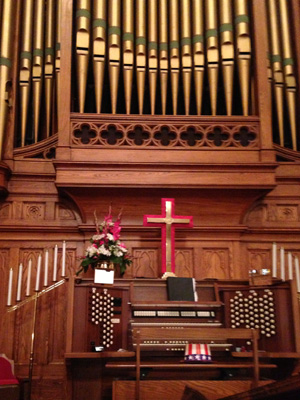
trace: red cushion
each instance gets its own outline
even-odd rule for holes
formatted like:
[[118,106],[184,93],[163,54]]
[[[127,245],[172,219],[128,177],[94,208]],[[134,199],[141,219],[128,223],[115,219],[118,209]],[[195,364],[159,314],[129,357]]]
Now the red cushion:
[[3,385],[14,385],[19,384],[19,381],[18,380],[14,378],[15,379],[0,379],[0,386]]
[[[0,384],[12,384],[18,383],[17,379],[15,377],[12,372],[12,367],[10,363],[6,358],[2,357],[0,357]],[[1,383],[3,382],[10,382],[8,383]]]

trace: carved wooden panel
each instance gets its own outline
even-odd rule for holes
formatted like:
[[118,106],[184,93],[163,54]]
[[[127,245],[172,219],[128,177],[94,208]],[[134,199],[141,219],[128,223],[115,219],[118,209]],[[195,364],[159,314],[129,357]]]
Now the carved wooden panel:
[[277,220],[280,221],[290,222],[291,221],[299,221],[299,214],[298,210],[299,206],[295,204],[288,204],[284,205],[278,205],[277,208]]
[[183,148],[195,149],[204,148],[237,148],[241,149],[250,148],[258,148],[259,144],[259,126],[255,118],[249,118],[243,121],[238,117],[234,120],[228,122],[224,120],[216,122],[209,121],[202,118],[201,124],[192,119],[182,117],[179,124],[176,119],[172,120],[172,117],[168,117],[164,123],[164,116],[157,121],[148,120],[144,117],[135,116],[132,121],[128,121],[128,117],[124,121],[120,115],[114,122],[114,116],[109,116],[109,120],[105,116],[94,118],[95,117],[87,114],[83,120],[74,116],[71,123],[72,144],[76,146],[99,146],[107,148],[124,146],[134,148],[163,148],[165,149],[169,147],[178,149]]
[[74,212],[64,205],[60,203],[56,203],[55,208],[55,219],[60,220],[75,220],[76,218],[74,214]]
[[9,249],[4,248],[0,250],[0,269],[1,279],[0,302],[0,333],[3,332],[0,335],[0,349],[9,349],[9,336],[4,333],[7,332],[7,329],[9,321],[9,316],[6,312],[7,297],[9,270]]
[[267,220],[268,210],[267,211],[267,206],[262,204],[258,204],[249,214],[247,220],[248,222],[253,224],[258,223],[262,223],[262,222]]
[[194,277],[194,273],[193,254],[193,249],[177,249],[175,252],[175,272],[176,276],[183,277]]
[[271,267],[271,250],[269,249],[248,249],[248,254],[249,260],[248,264],[250,269],[260,270],[265,268],[270,269]]
[[[34,360],[36,364],[44,365],[44,366],[53,364],[54,371],[57,367],[57,362],[63,363],[65,349],[66,327],[67,289],[67,283],[66,283],[38,298],[37,319],[35,334],[35,351]],[[15,322],[12,332],[14,339],[14,359],[16,363],[26,366],[29,362],[33,315],[34,309],[34,302],[30,301],[16,311],[10,314],[14,316]],[[23,262],[22,291],[22,300],[25,299],[25,291],[28,273],[28,263],[31,258],[32,262],[31,285],[31,295],[33,295],[36,281],[37,261],[39,254],[43,254],[40,283],[40,290],[43,290],[44,276],[44,249],[26,249],[19,250],[19,262]],[[76,262],[76,248],[68,246],[66,254],[66,275],[69,276],[74,274],[77,267]],[[54,252],[53,248],[49,248],[49,257],[48,286],[53,285],[53,260]],[[58,266],[57,279],[61,280],[61,265],[62,253],[60,247],[58,255]],[[15,295],[13,298],[13,304],[15,304]]]
[[43,220],[45,219],[45,207],[46,207],[45,203],[25,202],[23,204],[23,211],[22,215],[23,219]]
[[133,267],[132,265],[133,273],[132,271],[134,277],[140,277],[155,278],[161,275],[158,269],[159,262],[158,249],[140,248],[142,249],[133,249],[132,253],[133,257]]
[[0,205],[0,219],[2,219],[11,218],[12,214],[12,204],[11,202],[7,203],[9,202]]
[[203,248],[201,254],[201,267],[196,276],[202,279],[207,278],[211,278],[224,279],[233,278],[232,266],[230,262],[230,250],[227,248]]
[[300,211],[298,202],[292,203],[286,203],[282,204],[278,203],[273,203],[264,202],[264,203],[256,205],[248,214],[245,221],[251,226],[259,225],[263,225],[267,223],[277,223],[287,225],[292,222],[293,223],[298,223],[300,220]]

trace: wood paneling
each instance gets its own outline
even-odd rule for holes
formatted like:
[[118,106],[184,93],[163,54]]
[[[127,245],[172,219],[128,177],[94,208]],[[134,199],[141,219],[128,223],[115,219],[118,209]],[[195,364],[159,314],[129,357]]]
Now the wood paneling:
[[[58,276],[61,272],[61,244],[64,239],[67,243],[67,275],[72,275],[77,271],[86,246],[94,229],[94,209],[101,220],[106,213],[111,202],[115,216],[123,207],[122,236],[133,257],[133,264],[125,274],[126,278],[139,277],[152,278],[161,277],[161,233],[159,228],[143,227],[143,214],[161,214],[161,197],[175,198],[176,215],[194,215],[194,228],[176,232],[176,273],[181,276],[193,276],[198,279],[212,278],[247,279],[249,268],[270,267],[272,242],[276,242],[295,255],[300,255],[300,166],[298,153],[277,151],[277,155],[290,161],[276,162],[271,135],[271,120],[272,108],[267,86],[265,10],[261,0],[253,0],[250,5],[253,22],[255,85],[255,106],[258,115],[247,117],[188,117],[103,115],[71,113],[72,103],[76,100],[72,91],[72,48],[73,0],[62,0],[61,61],[61,90],[58,94],[58,133],[40,143],[13,150],[15,139],[19,134],[17,82],[19,78],[18,62],[13,62],[12,106],[10,110],[4,147],[4,162],[0,161],[0,351],[15,361],[17,375],[27,377],[28,371],[33,304],[29,303],[14,313],[6,313],[8,272],[10,267],[14,268],[13,299],[16,299],[17,269],[20,262],[24,264],[23,285],[23,296],[29,257],[33,260],[32,287],[35,280],[37,256],[49,248],[49,280],[52,274],[54,244],[60,244]],[[33,390],[33,400],[65,399],[67,390],[64,354],[66,349],[67,287],[66,283],[39,299],[37,321]],[[78,380],[75,384],[82,398],[87,396],[87,381],[93,388],[90,398],[110,397],[110,382],[98,382],[103,364],[83,360],[80,369],[71,369]],[[177,134],[170,147],[154,140],[140,147],[126,134],[139,127],[151,134],[164,128]],[[127,141],[127,146],[112,146],[100,136],[101,128],[106,129],[111,124],[123,134]],[[192,130],[203,133],[203,141],[195,147],[187,147],[180,134]],[[234,136],[244,125],[255,133],[253,145],[245,147]],[[80,134],[84,123],[97,134],[95,142],[86,144],[81,141]],[[213,134],[219,125],[221,132],[229,133],[229,141],[222,141],[220,146],[207,136],[207,132]],[[292,0],[295,33],[299,32],[299,1]],[[16,3],[15,38],[20,34],[21,0]],[[15,40],[13,61],[19,58],[19,40]],[[218,391],[215,387],[208,389],[212,397]]]
[[[197,390],[204,395],[207,400],[216,400],[221,398],[248,390],[251,388],[250,382],[243,382],[239,381],[225,382],[220,383],[208,381],[173,381],[171,386],[168,381],[157,381],[153,382],[147,381],[145,382],[141,382],[141,395],[144,400],[150,400],[154,398],[157,400],[181,400],[186,385]],[[134,398],[135,385],[134,382],[122,381],[116,381],[114,384],[114,393],[113,400],[126,400],[129,398]],[[268,381],[262,384],[267,384]]]

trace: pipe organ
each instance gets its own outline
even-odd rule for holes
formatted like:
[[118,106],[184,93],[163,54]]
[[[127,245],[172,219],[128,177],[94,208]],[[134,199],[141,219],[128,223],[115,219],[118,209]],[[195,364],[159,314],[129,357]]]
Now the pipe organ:
[[[288,282],[283,283],[279,281],[267,286],[249,286],[248,282],[238,281],[205,281],[197,282],[196,288],[198,296],[198,300],[194,302],[180,301],[168,301],[166,281],[160,280],[117,280],[113,286],[97,285],[86,279],[77,279],[71,289],[73,299],[71,303],[74,308],[69,310],[69,315],[73,315],[73,325],[69,340],[69,352],[94,352],[99,348],[103,351],[116,351],[120,348],[130,351],[135,348],[131,333],[134,328],[145,327],[160,327],[166,329],[185,329],[185,327],[202,330],[200,328],[255,328],[260,332],[259,348],[260,352],[277,353],[284,353],[288,359],[288,353],[299,352],[300,346],[297,323],[299,319],[295,306],[296,302],[293,284]],[[185,348],[186,343],[181,341],[161,342],[154,340],[143,344],[146,350],[157,352],[165,352],[177,354]],[[236,351],[234,347],[243,347],[247,351],[247,343],[238,343],[214,342],[210,344],[213,349]]]
[[[202,116],[230,115],[241,115],[245,117],[255,114],[255,99],[256,93],[253,52],[253,24],[252,1],[244,0],[148,0],[114,0],[79,0],[73,2],[73,45],[72,92],[73,98],[71,112],[103,114],[134,114]],[[61,1],[29,0],[21,4],[22,14],[20,36],[17,41],[19,62],[18,83],[18,122],[20,129],[16,139],[17,146],[24,146],[47,138],[56,132],[60,84],[61,42]],[[265,4],[268,15],[268,73],[274,104],[274,141],[297,150],[297,82],[290,12],[287,0],[266,0]],[[7,113],[7,83],[15,79],[11,74],[10,64],[13,29],[11,0],[3,0],[1,8],[3,16],[1,47],[1,113],[0,138],[3,143]],[[45,112],[45,119],[40,116]]]

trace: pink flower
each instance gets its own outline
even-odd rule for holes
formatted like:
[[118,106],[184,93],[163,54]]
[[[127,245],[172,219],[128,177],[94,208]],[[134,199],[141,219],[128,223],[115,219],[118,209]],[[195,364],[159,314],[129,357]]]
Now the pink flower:
[[121,228],[120,225],[120,221],[116,221],[114,225],[111,230],[114,238],[114,240],[118,240],[120,237]]

